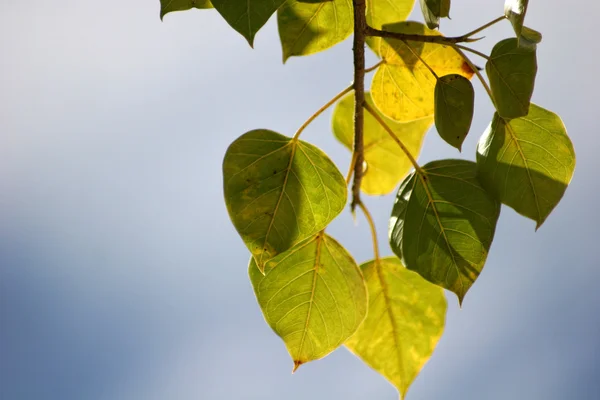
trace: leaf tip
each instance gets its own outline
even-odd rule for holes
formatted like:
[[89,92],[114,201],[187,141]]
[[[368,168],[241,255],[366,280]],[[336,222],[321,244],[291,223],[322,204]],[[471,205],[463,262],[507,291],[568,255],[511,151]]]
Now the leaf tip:
[[303,363],[304,365],[304,362],[299,360],[294,360],[294,366],[292,372],[293,375]]

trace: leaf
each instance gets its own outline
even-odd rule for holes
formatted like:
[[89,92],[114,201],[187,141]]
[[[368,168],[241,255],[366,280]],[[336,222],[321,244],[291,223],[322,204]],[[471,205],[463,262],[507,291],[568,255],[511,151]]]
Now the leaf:
[[[370,195],[385,195],[393,191],[400,181],[412,168],[412,164],[397,144],[373,116],[365,111],[364,118],[364,159],[366,163],[366,167],[361,186],[363,192]],[[350,93],[341,100],[336,106],[333,113],[333,132],[338,140],[352,152],[353,147],[354,125],[354,94]],[[401,138],[413,156],[417,157],[420,152],[423,140],[432,123],[431,117],[404,123],[399,123],[389,119],[379,113],[396,135]],[[366,92],[365,97],[368,104],[373,105],[370,93]]]
[[528,4],[528,0],[505,0],[504,10],[505,16],[509,19],[517,36],[517,40],[519,40],[521,36],[525,16],[527,9]]
[[380,29],[385,25],[406,20],[413,9],[415,0],[366,0],[366,20],[368,25],[373,28]]
[[277,12],[279,34],[283,52],[283,63],[291,56],[301,56],[316,53],[327,49],[345,40],[353,32],[353,10],[351,0],[335,0],[316,3],[310,3],[292,0],[288,0]]
[[213,5],[224,18],[230,26],[245,37],[252,48],[256,34],[285,1],[286,0],[212,0]]
[[474,111],[474,90],[470,81],[461,75],[455,74],[446,75],[438,79],[435,88],[435,123],[439,134],[446,142],[460,151],[463,143],[470,129]]
[[519,47],[517,38],[509,38],[501,41],[495,45],[486,64],[486,69],[495,103],[499,115],[505,118],[517,118],[527,115],[534,87],[537,70],[537,64],[535,47]]
[[266,321],[278,336],[282,338],[294,363],[294,371],[302,364],[324,357],[341,345],[355,332],[366,316],[367,306],[367,293],[361,273],[356,263],[343,247],[331,237],[322,232],[266,263],[264,277],[257,268],[253,258],[250,263],[249,275],[258,301]]
[[344,208],[347,196],[347,190],[344,178],[330,159],[321,150],[306,142],[291,139],[278,133],[267,130],[254,130],[244,134],[230,145],[226,153],[223,166],[225,202],[232,222],[262,270],[265,262],[325,228]]
[[424,175],[414,172],[408,176],[400,186],[390,219],[389,238],[392,249],[401,259],[408,269],[416,271],[427,280],[454,292],[461,303],[465,295],[483,269],[493,238],[501,206],[480,184],[477,178],[477,164],[463,160],[442,160],[429,163],[423,167]]
[[439,27],[439,22],[440,18],[449,17],[449,12],[450,8],[451,0],[420,0],[421,9],[425,20],[429,29],[435,29]]
[[500,201],[509,206],[519,213],[537,222],[536,229],[540,227],[561,199],[574,173],[576,158],[573,146],[567,134],[566,129],[559,116],[532,103],[528,116],[506,121],[495,114],[490,125],[479,141],[477,152],[477,160],[481,184]]
[[183,11],[188,10],[193,8],[202,9],[209,9],[214,8],[209,0],[160,0],[161,6],[160,15],[161,21],[167,13],[178,11]]
[[395,256],[378,260],[374,260],[361,265],[369,296],[369,305],[367,317],[359,329],[346,343],[346,347],[373,369],[381,374],[393,384],[404,399],[409,387],[431,355],[443,332],[447,305],[443,290],[425,281],[417,274],[406,269]]
[[[434,91],[436,80],[424,63],[419,60],[418,55],[440,76],[451,74],[458,74],[470,79],[474,72],[458,53],[450,47],[432,43],[404,42],[392,39],[387,41],[380,41],[379,54],[387,62],[380,66],[374,75],[371,87],[371,93],[375,104],[382,113],[393,120],[406,122],[434,115]],[[427,29],[424,25],[414,22],[402,22],[391,27],[396,32],[433,35],[439,35],[438,32]]]
[[536,49],[536,45],[542,41],[542,34],[539,32],[523,25],[522,29],[519,44],[520,47],[524,47],[534,49]]

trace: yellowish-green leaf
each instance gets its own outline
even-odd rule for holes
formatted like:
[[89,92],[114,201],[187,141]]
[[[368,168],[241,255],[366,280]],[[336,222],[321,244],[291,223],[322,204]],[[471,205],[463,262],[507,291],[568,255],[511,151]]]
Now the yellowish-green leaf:
[[243,135],[231,144],[226,153],[223,165],[224,187],[225,202],[233,224],[254,257],[260,269],[264,268],[265,262],[325,228],[344,208],[347,196],[347,190],[344,178],[330,159],[321,150],[306,142],[291,139],[278,133],[267,130],[253,130]]
[[[474,72],[456,51],[450,47],[432,43],[404,42],[392,39],[379,42],[379,54],[386,62],[377,71],[374,75],[371,87],[371,93],[375,104],[383,114],[394,120],[406,122],[434,115],[434,90],[437,80],[423,62],[419,59],[418,55],[440,76],[451,74],[458,74],[470,79]],[[422,24],[414,22],[404,22],[392,25],[393,31],[416,34],[439,35],[439,33],[428,29]]]
[[559,116],[532,103],[528,116],[506,121],[495,114],[492,122],[479,141],[477,152],[477,160],[481,184],[499,200],[523,215],[536,221],[538,229],[562,198],[574,172],[576,161],[575,152],[564,125]]
[[253,258],[250,263],[249,275],[258,301],[266,321],[278,336],[282,338],[294,363],[294,371],[302,364],[324,357],[341,345],[356,331],[366,316],[367,308],[367,294],[362,275],[355,261],[341,245],[328,235],[320,233],[266,263],[265,276],[257,268]]
[[371,28],[380,29],[385,25],[406,20],[413,9],[415,0],[366,0],[366,15],[367,23]]
[[486,70],[498,114],[504,118],[517,118],[528,115],[531,97],[534,89],[537,65],[535,46],[519,47],[517,38],[508,38],[497,43],[494,47],[486,64]]
[[416,273],[406,269],[395,256],[383,259],[371,261],[361,265],[369,296],[369,304],[367,317],[359,329],[346,343],[347,348],[391,382],[404,398],[409,387],[433,352],[443,332],[447,305],[442,289],[427,282]]
[[245,37],[250,45],[253,46],[254,38],[256,34],[260,29],[286,0],[212,0],[213,5],[224,18],[230,26]]
[[210,0],[161,0],[161,6],[160,15],[161,21],[167,13],[178,11],[183,11],[188,10],[193,8],[202,9],[207,9],[214,8]]
[[[362,179],[361,190],[365,193],[371,195],[385,195],[393,191],[400,181],[409,171],[412,167],[410,161],[397,144],[373,116],[365,111],[364,120],[364,159],[366,163],[366,171]],[[418,157],[424,137],[432,124],[432,118],[430,117],[405,123],[401,123],[391,120],[380,114],[386,123],[403,142],[414,157]],[[339,102],[333,112],[333,132],[338,140],[352,152],[353,147],[354,125],[354,94],[350,93]],[[368,104],[373,105],[370,93],[366,92],[365,97]]]
[[389,237],[392,250],[399,256],[406,267],[417,272],[427,280],[455,293],[461,304],[465,295],[483,269],[493,238],[501,205],[480,184],[477,177],[477,164],[463,160],[442,160],[429,163],[422,167],[424,175],[414,172],[405,179],[398,192],[390,220]]
[[518,41],[521,37],[524,20],[526,13],[528,4],[528,0],[505,0],[504,10],[505,16],[509,19],[513,27],[516,34]]
[[449,13],[451,2],[451,0],[420,0],[420,2],[422,13],[429,29],[435,29],[439,27],[439,22],[440,18],[449,17]]
[[302,56],[316,53],[327,49],[345,40],[353,32],[353,9],[351,0],[334,0],[315,3],[292,0],[288,0],[277,12],[279,36],[282,46],[284,63],[290,56]]
[[470,81],[461,75],[455,74],[451,74],[439,78],[436,84],[435,91],[435,122],[438,133],[446,142],[460,151],[463,143],[470,129],[474,111],[474,90]]

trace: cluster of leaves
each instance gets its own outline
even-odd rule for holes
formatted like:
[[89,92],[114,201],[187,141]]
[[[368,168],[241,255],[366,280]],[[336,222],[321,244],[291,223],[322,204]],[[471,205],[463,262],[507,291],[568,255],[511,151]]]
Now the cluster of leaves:
[[[559,116],[531,102],[537,68],[536,51],[542,35],[523,25],[527,0],[507,0],[503,16],[459,38],[444,38],[436,29],[450,11],[450,0],[420,0],[426,24],[406,21],[415,0],[366,0],[367,44],[381,61],[365,72],[375,71],[364,104],[364,145],[360,150],[365,167],[360,190],[367,195],[384,195],[398,189],[389,224],[389,242],[396,257],[380,258],[373,221],[362,202],[358,203],[370,223],[374,241],[374,259],[358,266],[346,249],[324,231],[330,222],[340,214],[348,202],[348,186],[357,156],[355,146],[355,96],[350,85],[308,119],[292,137],[265,129],[249,131],[230,144],[223,161],[224,197],[231,220],[250,251],[249,276],[267,323],[284,341],[297,369],[303,363],[322,358],[342,344],[389,380],[404,397],[410,385],[432,353],[442,333],[445,321],[446,303],[442,287],[455,293],[460,303],[484,267],[503,203],[536,222],[539,228],[563,196],[575,169],[575,152]],[[349,37],[354,28],[353,8],[358,0],[245,0],[161,0],[161,18],[168,12],[193,8],[215,8],[252,46],[255,34],[276,11],[284,61],[291,56],[302,56],[325,50]],[[416,161],[425,135],[434,123],[441,138],[459,151],[470,129],[476,99],[470,79],[475,75],[480,80],[496,110],[477,147],[476,162],[456,159],[437,160],[420,167]],[[353,153],[349,175],[345,178],[324,152],[299,138],[306,125],[333,104],[333,135]],[[496,43],[489,56],[460,44],[474,41],[473,35],[506,18],[512,23],[516,36]],[[466,55],[465,50],[484,58],[487,81]]]

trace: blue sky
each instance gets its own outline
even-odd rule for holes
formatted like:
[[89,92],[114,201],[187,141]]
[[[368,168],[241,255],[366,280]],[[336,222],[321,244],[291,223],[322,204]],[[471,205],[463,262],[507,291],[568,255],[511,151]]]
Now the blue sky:
[[[396,392],[385,380],[343,349],[290,375],[292,365],[284,346],[264,322],[247,277],[248,253],[229,221],[222,198],[221,161],[228,144],[248,129],[267,128],[291,135],[308,116],[352,80],[350,40],[327,52],[304,58],[292,58],[283,67],[274,18],[258,33],[254,50],[212,10],[171,14],[160,23],[158,1],[50,2],[35,0],[0,4],[0,390],[1,399],[151,400],[174,399],[396,399]],[[598,399],[600,395],[600,266],[597,257],[599,170],[597,47],[593,32],[600,6],[591,0],[572,3],[531,1],[527,24],[545,34],[538,51],[539,71],[533,101],[562,115],[578,155],[576,174],[562,202],[536,234],[535,224],[504,207],[487,265],[459,311],[454,295],[450,295],[446,331],[433,357],[410,390],[407,399]],[[419,161],[454,157],[473,159],[477,137],[488,125],[493,108],[478,87],[476,117],[462,154],[447,146],[431,131]],[[452,21],[443,20],[442,29],[449,34],[463,33],[502,14],[502,1],[464,0],[453,5]],[[368,228],[361,217],[356,227],[347,211],[328,230],[362,262],[372,257]],[[324,114],[302,136],[320,147],[345,171],[350,154],[332,138],[329,113]],[[393,197],[370,198],[383,245]],[[487,51],[497,41],[512,34],[509,24],[486,31],[487,39],[476,47]]]

